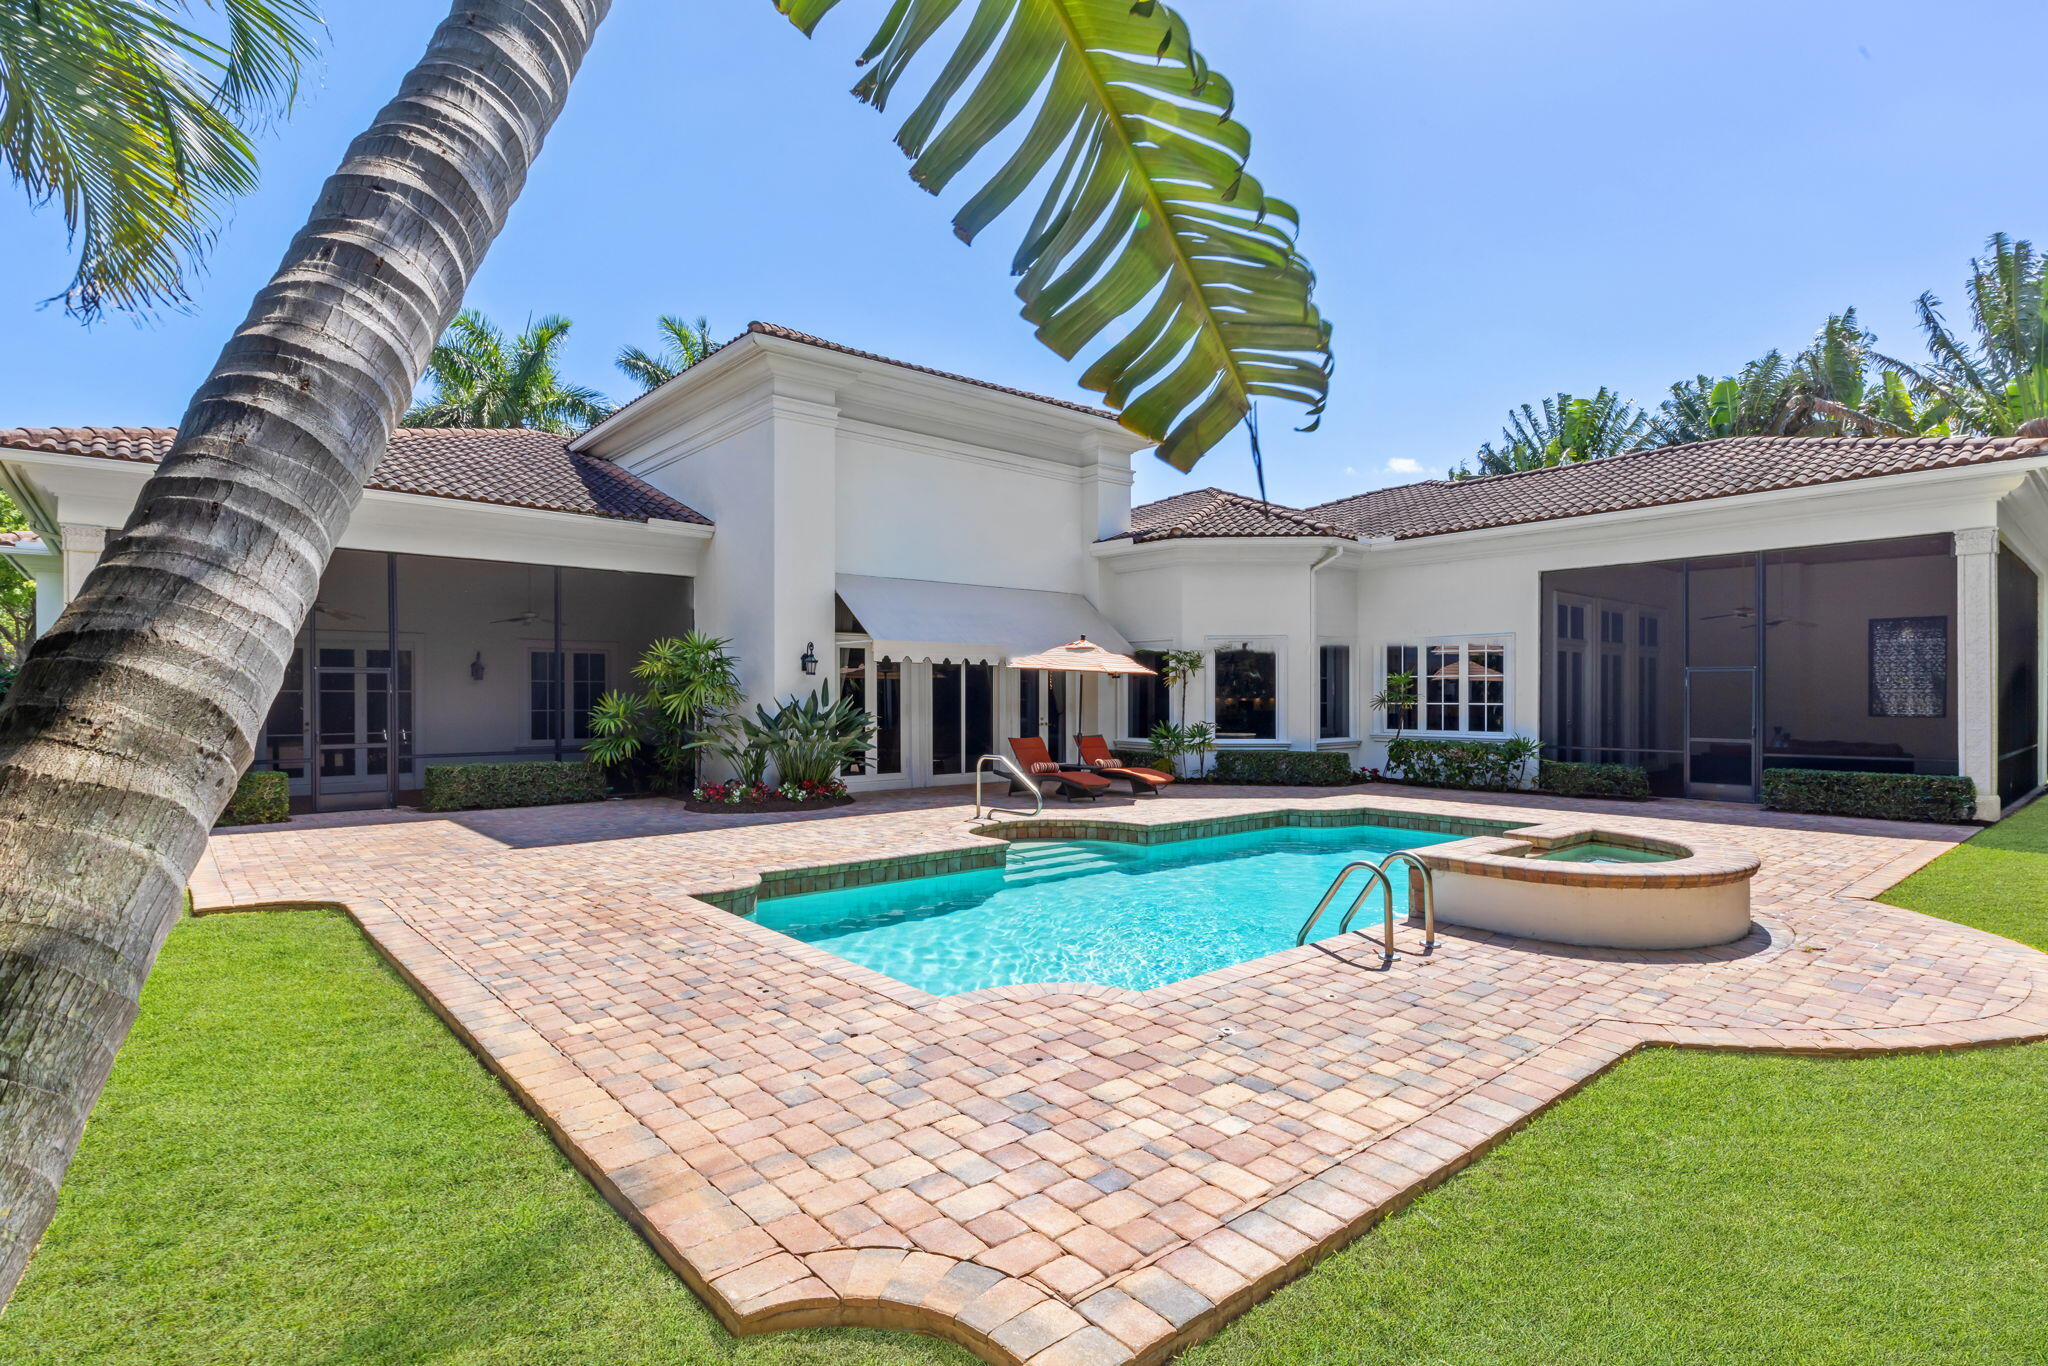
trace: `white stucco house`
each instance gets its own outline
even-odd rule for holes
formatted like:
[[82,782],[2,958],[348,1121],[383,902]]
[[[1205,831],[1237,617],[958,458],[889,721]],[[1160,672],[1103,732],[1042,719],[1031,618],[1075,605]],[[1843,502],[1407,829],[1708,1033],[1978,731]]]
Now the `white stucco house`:
[[[1105,412],[865,353],[760,322],[731,344],[574,440],[521,431],[400,430],[341,543],[258,754],[313,808],[398,802],[433,763],[575,755],[595,696],[620,685],[647,642],[693,626],[731,639],[752,697],[765,701],[831,683],[854,691],[882,725],[855,787],[958,783],[1009,735],[1042,734],[1063,757],[1077,732],[1139,740],[1170,705],[1156,682],[1020,672],[1006,661],[1083,636],[1117,650],[1197,649],[1210,656],[1187,704],[1232,746],[1340,749],[1377,766],[1390,733],[1462,738],[1537,737],[1554,758],[1642,764],[1658,792],[1749,801],[1776,765],[1971,776],[1988,819],[2042,781],[2042,586],[2048,571],[2048,439],[1736,439],[1489,479],[1420,482],[1297,510],[1210,488],[1133,508],[1132,463],[1147,446]],[[174,434],[163,428],[0,429],[0,484],[28,513],[36,533],[0,547],[36,577],[45,625],[77,588]],[[1365,705],[1389,672],[1415,673],[1423,693],[1412,715],[1386,716]]]

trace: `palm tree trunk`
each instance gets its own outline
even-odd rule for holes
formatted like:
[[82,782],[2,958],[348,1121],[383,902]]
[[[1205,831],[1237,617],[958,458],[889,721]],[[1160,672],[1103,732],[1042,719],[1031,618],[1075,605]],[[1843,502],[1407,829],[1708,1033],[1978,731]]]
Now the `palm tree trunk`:
[[76,600],[32,652],[0,715],[0,1303],[11,1293],[54,1210],[58,1184],[132,1020],[143,982],[180,907],[183,885],[244,766],[328,559],[434,346],[516,198],[610,0],[459,0],[394,98],[354,143],[185,414],[176,444]]

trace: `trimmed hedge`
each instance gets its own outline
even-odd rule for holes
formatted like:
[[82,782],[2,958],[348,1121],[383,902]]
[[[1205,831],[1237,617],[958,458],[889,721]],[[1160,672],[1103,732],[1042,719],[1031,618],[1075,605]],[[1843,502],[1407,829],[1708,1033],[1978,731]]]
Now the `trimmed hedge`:
[[605,798],[607,789],[602,769],[587,761],[498,763],[427,767],[424,777],[424,809],[431,811],[456,811],[597,801]]
[[289,819],[289,777],[283,771],[253,770],[243,774],[228,802],[215,823],[216,827],[276,823]]
[[1636,765],[1581,763],[1544,760],[1539,763],[1536,787],[1542,791],[1561,796],[1627,799],[1648,799],[1651,795],[1646,770]]
[[1520,738],[1498,741],[1464,741],[1400,738],[1391,741],[1387,748],[1388,767],[1405,780],[1421,785],[1472,790],[1514,790],[1522,787],[1527,760],[1535,755],[1538,747],[1535,742]]
[[1216,782],[1252,785],[1338,786],[1351,784],[1352,766],[1349,752],[1330,750],[1244,750],[1226,749],[1215,752],[1212,776]]
[[1977,795],[1974,782],[1967,777],[1776,768],[1764,772],[1763,801],[1768,809],[1791,812],[1961,824],[1974,819]]

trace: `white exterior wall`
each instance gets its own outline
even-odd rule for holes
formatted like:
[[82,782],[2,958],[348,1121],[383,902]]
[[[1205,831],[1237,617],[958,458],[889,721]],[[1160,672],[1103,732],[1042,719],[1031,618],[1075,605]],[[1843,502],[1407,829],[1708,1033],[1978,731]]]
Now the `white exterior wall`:
[[[713,519],[717,526],[695,587],[698,627],[731,640],[751,701],[807,693],[828,678],[834,669],[836,577],[849,574],[1076,593],[1102,606],[1092,546],[1098,536],[1129,527],[1130,454],[1146,444],[1102,417],[805,345],[749,335],[579,441]],[[1016,678],[1005,669],[998,677],[998,735],[1007,735],[1017,707]],[[922,722],[919,674],[905,678],[907,731]],[[1091,689],[1083,728],[1100,728],[1111,689]],[[819,674],[806,677],[798,664],[807,647],[819,658]]]
[[[1999,499],[2030,477],[1992,466],[1848,483],[1724,500],[1399,542],[1374,542],[1362,577],[1358,633],[1372,663],[1366,689],[1375,689],[1385,643],[1463,634],[1500,634],[1512,638],[1509,732],[1534,737],[1541,729],[1541,575],[1548,571],[1882,539],[1933,533],[1963,533],[1997,524]],[[1981,719],[1990,704],[1991,617],[1971,607],[1970,561],[1959,559],[1955,686],[1962,738],[1961,768],[1985,792],[1996,793],[1989,738]],[[1367,745],[1364,763],[1384,761],[1384,732]]]
[[[1318,573],[1313,566],[1348,547],[1342,540],[1291,538],[1192,539],[1137,546],[1114,543],[1097,551],[1104,575],[1105,611],[1137,648],[1204,650],[1212,659],[1188,690],[1188,720],[1215,720],[1213,652],[1219,647],[1248,643],[1277,654],[1277,735],[1271,739],[1219,742],[1219,747],[1314,749],[1318,743],[1318,647],[1321,636],[1348,640],[1353,621],[1319,621],[1317,605],[1340,606],[1353,598],[1347,584],[1335,581],[1352,573],[1337,559]],[[1334,579],[1327,587],[1318,582],[1326,575]],[[1115,723],[1123,730],[1121,707]]]

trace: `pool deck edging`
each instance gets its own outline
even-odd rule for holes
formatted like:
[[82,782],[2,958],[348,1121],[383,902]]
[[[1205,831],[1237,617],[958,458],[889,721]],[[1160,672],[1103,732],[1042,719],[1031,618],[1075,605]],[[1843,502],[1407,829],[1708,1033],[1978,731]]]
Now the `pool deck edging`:
[[[1844,891],[1926,862],[1923,851],[1840,853],[1793,838],[1756,946],[1636,955],[1567,950],[1477,933],[1385,977],[1338,964],[1311,945],[1146,994],[1047,984],[1031,998],[929,997],[721,911],[674,881],[618,890],[577,852],[543,865],[518,849],[495,861],[352,875],[267,904],[337,904],[732,1332],[833,1325],[908,1329],[947,1339],[1004,1366],[1150,1366],[1190,1345],[1496,1146],[1544,1110],[1646,1046],[1840,1055],[1945,1049],[2048,1038],[2048,965],[2011,943],[1889,907],[1845,905]],[[1075,1205],[1085,1231],[1134,1229],[1157,1215],[1178,1235],[1132,1262],[1099,1264],[1091,1281],[1061,1281],[1062,1266],[1015,1262],[1010,1244],[951,1256],[932,1225],[889,1222],[851,1236],[832,1214],[806,1234],[771,1216],[780,1181],[817,1169],[807,1148],[758,1157],[763,1126],[809,1125],[822,1107],[863,1128],[898,1120],[911,1151],[977,1182],[954,1158],[995,1156],[1008,1200],[1044,1203],[1035,1168],[1065,1163],[1068,1181],[1089,1175],[1048,1140],[1114,1173],[1139,1156],[1126,1142],[1165,1143],[1150,1169],[1247,1184],[1216,1226],[1182,1235],[1175,1204],[1128,1225]],[[956,822],[848,838],[912,844],[911,857],[760,867],[755,883],[781,885],[807,872],[912,866],[961,853],[999,861],[1006,846],[962,812]],[[1254,813],[1255,826],[1418,824],[1419,813],[1341,807],[1298,822],[1292,804]],[[1301,1118],[1331,1122],[1314,1153],[1265,1148],[1255,1161],[1230,1148]],[[876,1207],[917,1193],[946,1208],[970,1192],[884,1178],[894,1163],[861,1172]],[[1000,1098],[1030,1099],[1054,1127],[1009,1137],[985,1141]],[[735,953],[786,964],[783,984],[751,972]],[[1476,826],[1533,830],[1527,819],[1450,818]],[[1302,1089],[1308,1067],[1335,1068],[1328,1090]],[[635,1080],[666,1073],[689,1087],[669,1095]],[[1705,985],[1776,963],[1756,984]],[[793,1085],[802,1068],[814,1101],[772,1093]],[[1131,1165],[1147,1201],[1173,1200]],[[866,1159],[871,1139],[827,1127]],[[1419,1069],[1437,1084],[1418,1089],[1394,1068]],[[1160,823],[1167,829],[1227,825],[1233,818]],[[838,1059],[802,1051],[819,1032]],[[816,1187],[788,1186],[808,1212]],[[826,999],[828,983],[866,993]],[[749,1038],[769,1051],[732,1053]]]

